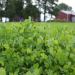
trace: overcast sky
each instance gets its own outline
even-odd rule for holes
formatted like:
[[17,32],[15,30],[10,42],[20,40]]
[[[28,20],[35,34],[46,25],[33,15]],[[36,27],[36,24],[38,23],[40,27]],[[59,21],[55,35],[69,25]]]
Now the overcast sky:
[[62,2],[67,4],[72,7],[75,12],[75,0],[59,0],[59,3],[63,3]]

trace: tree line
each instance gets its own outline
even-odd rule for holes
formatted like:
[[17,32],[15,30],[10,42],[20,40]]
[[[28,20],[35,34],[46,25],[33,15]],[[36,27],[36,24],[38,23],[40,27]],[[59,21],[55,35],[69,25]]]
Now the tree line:
[[[23,19],[28,19],[29,16],[31,16],[31,19],[35,21],[40,21],[40,15],[41,13],[44,14],[44,22],[46,19],[46,13],[48,13],[52,15],[55,15],[56,16],[58,12],[62,7],[62,9],[66,9],[69,7],[67,5],[63,4],[57,5],[58,0],[0,0],[0,17],[4,17],[3,16],[11,18],[10,19],[10,21],[17,20],[18,20],[18,16],[20,19],[25,18]],[[71,9],[70,7],[69,9]],[[64,8],[65,7],[67,8]]]

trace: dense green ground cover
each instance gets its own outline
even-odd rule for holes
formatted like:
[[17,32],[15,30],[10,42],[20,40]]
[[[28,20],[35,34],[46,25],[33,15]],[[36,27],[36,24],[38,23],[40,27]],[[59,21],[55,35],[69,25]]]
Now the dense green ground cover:
[[21,23],[0,23],[0,75],[75,75],[75,23],[35,23],[28,21]]

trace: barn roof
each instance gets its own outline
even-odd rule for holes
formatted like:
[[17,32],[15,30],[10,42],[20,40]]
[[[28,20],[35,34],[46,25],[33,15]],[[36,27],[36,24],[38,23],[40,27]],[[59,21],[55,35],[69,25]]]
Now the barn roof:
[[75,12],[73,11],[66,11],[62,10],[60,11],[66,14],[70,14],[75,15]]

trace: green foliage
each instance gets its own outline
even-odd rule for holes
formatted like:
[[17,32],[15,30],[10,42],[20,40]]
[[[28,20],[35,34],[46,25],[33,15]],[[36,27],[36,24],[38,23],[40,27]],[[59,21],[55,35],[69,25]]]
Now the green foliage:
[[[23,14],[22,9],[23,11],[23,4],[22,0],[7,0],[6,3],[5,12],[5,16],[9,17],[11,20],[16,16],[23,16],[22,12]],[[12,8],[12,12],[11,10]]]
[[75,42],[75,28],[74,23],[57,23],[57,26],[56,23],[36,23],[26,20],[25,22],[19,23],[7,23],[5,24],[1,23],[0,26],[0,69],[1,67],[0,71],[1,73],[1,70],[3,75],[6,71],[6,75],[75,75]]
[[58,8],[61,10],[65,10],[68,11],[66,10],[71,11],[72,9],[72,7],[67,5],[68,4],[62,3],[58,5]]
[[36,6],[31,4],[28,4],[24,10],[23,11],[24,13],[23,14],[26,19],[30,18],[29,17],[30,15],[32,19],[35,20],[40,17],[40,12]]

